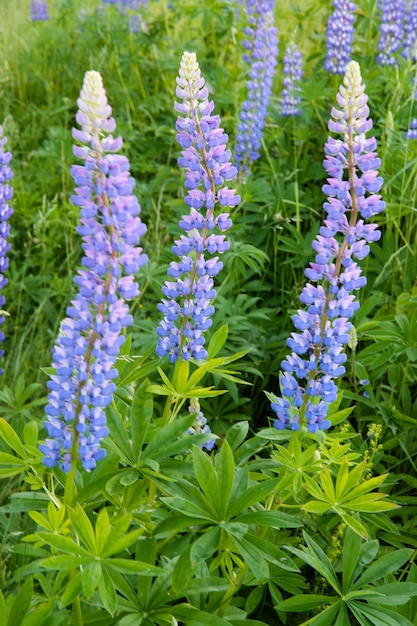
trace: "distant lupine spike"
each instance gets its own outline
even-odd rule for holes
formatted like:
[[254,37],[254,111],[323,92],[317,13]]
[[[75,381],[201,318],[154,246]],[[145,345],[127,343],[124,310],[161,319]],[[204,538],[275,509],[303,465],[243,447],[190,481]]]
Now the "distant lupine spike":
[[365,223],[386,208],[378,192],[383,182],[377,171],[380,161],[376,153],[376,141],[374,137],[366,138],[366,133],[372,128],[372,120],[368,118],[369,110],[358,63],[351,61],[347,66],[343,83],[336,98],[340,109],[332,108],[329,130],[342,136],[337,139],[329,137],[326,144],[324,166],[329,177],[322,190],[329,196],[324,205],[327,216],[313,244],[317,256],[305,273],[310,282],[303,288],[300,299],[308,310],[299,310],[293,319],[296,330],[286,342],[293,352],[280,364],[283,371],[280,376],[281,394],[271,405],[277,416],[274,425],[277,429],[307,427],[311,433],[331,427],[327,416],[329,404],[336,400],[338,389],[335,380],[344,374],[346,357],[344,346],[348,343],[352,326],[349,320],[360,306],[353,293],[365,285],[366,281],[357,262],[368,255],[371,242],[379,240],[380,234],[375,223]]
[[31,0],[30,10],[31,12],[31,21],[44,21],[49,19],[47,0]]
[[[10,226],[8,221],[13,213],[13,208],[9,205],[13,195],[13,188],[7,183],[14,176],[9,166],[12,153],[5,151],[4,147],[7,141],[3,134],[3,129],[0,125],[0,309],[0,324],[3,324],[5,319],[3,310],[5,303],[5,297],[1,293],[2,289],[7,285],[8,280],[4,274],[7,270],[9,264],[7,255],[11,246],[8,242],[8,238],[10,233]],[[4,333],[0,330],[0,344],[5,340]],[[0,348],[0,357],[4,357],[4,350]],[[4,372],[0,367],[0,374]]]
[[400,50],[403,44],[404,28],[405,4],[403,0],[378,0],[378,6],[381,11],[381,19],[380,34],[378,46],[379,53],[376,58],[377,62],[383,65],[396,65],[398,62],[394,55]]
[[287,46],[284,58],[284,65],[283,72],[284,76],[283,83],[283,89],[280,103],[282,116],[295,116],[300,114],[301,110],[299,107],[301,101],[299,81],[301,80],[303,75],[302,64],[302,55],[295,43],[291,43]]
[[[207,421],[201,409],[199,402],[197,398],[191,398],[189,408],[189,412],[192,414],[198,414],[194,423],[187,431],[188,435],[203,434],[211,434],[211,430],[207,423]],[[200,446],[202,448],[206,448],[209,452],[214,448],[215,442],[214,438],[208,441]]]
[[330,16],[327,23],[326,33],[327,47],[327,53],[324,65],[325,69],[335,74],[344,74],[348,63],[351,59],[352,51],[352,45],[354,33],[354,23],[355,19],[354,12],[356,8],[355,4],[349,0],[333,0],[334,11]]
[[417,0],[409,0],[406,6],[406,10],[404,22],[404,32],[403,49],[401,53],[403,57],[412,61],[417,61]]
[[168,273],[172,280],[165,283],[162,292],[165,297],[157,307],[165,316],[157,330],[159,338],[156,352],[161,357],[169,355],[171,362],[193,358],[201,361],[207,357],[204,334],[211,325],[214,308],[212,301],[216,294],[213,278],[219,273],[223,265],[218,256],[230,247],[223,234],[232,225],[228,213],[215,214],[216,205],[226,208],[235,206],[241,201],[236,191],[225,186],[225,181],[231,181],[237,174],[237,169],[230,163],[231,153],[227,148],[228,137],[220,126],[220,116],[212,115],[214,103],[208,100],[208,90],[202,77],[195,53],[183,52],[175,94],[183,103],[175,103],[175,109],[179,114],[176,125],[178,132],[176,138],[183,149],[178,164],[185,169],[186,204],[191,207],[190,214],[183,217],[179,224],[185,233],[176,241],[172,249],[180,260],[171,263]]
[[242,58],[249,63],[249,79],[247,83],[248,95],[242,106],[237,129],[235,156],[235,165],[244,175],[249,173],[251,163],[259,158],[264,126],[270,99],[277,61],[278,45],[278,38],[277,29],[274,25],[274,0],[246,0],[246,9],[250,25],[244,30],[248,38],[242,43],[247,52]]
[[405,134],[407,139],[417,139],[417,118],[413,118],[410,124],[410,128],[409,129]]
[[140,294],[134,276],[147,259],[138,244],[146,228],[139,218],[140,206],[133,192],[134,182],[129,173],[129,160],[124,156],[117,154],[122,145],[122,139],[111,136],[116,127],[99,72],[89,71],[85,76],[78,104],[76,119],[82,130],[73,129],[73,138],[82,145],[74,146],[74,155],[84,160],[84,165],[72,165],[71,173],[76,185],[72,203],[80,208],[80,224],[76,230],[83,240],[82,267],[74,279],[79,291],[67,309],[67,318],[62,322],[58,338],[53,351],[53,365],[55,372],[47,383],[49,390],[45,427],[50,438],[40,448],[44,455],[43,462],[48,468],[58,465],[68,473],[79,458],[85,470],[92,470],[105,453],[100,444],[107,433],[105,409],[112,400],[117,373],[115,362],[125,338],[120,332],[133,322],[126,302]]
[[127,23],[129,32],[138,32],[140,29],[141,17],[139,12],[140,8],[148,5],[148,0],[101,0],[105,4],[112,5],[118,10],[120,14],[127,16]]

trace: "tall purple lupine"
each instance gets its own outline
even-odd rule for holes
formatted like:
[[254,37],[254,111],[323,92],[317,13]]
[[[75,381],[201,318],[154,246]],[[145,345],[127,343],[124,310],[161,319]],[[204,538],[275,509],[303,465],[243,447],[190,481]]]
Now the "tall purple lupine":
[[220,116],[212,115],[214,103],[208,100],[208,90],[202,77],[195,53],[184,52],[181,61],[176,91],[176,95],[183,102],[174,104],[179,115],[176,124],[178,132],[176,138],[183,149],[178,164],[185,169],[186,204],[191,208],[189,215],[184,215],[179,224],[184,232],[172,248],[179,260],[171,263],[167,273],[173,280],[165,282],[162,292],[165,297],[157,307],[165,316],[157,329],[158,343],[156,350],[159,357],[170,355],[171,362],[193,358],[201,361],[207,357],[204,333],[211,326],[214,309],[212,301],[216,294],[213,278],[221,270],[223,265],[218,256],[230,247],[223,234],[231,225],[228,212],[215,215],[216,204],[224,208],[237,206],[241,199],[234,189],[230,189],[224,184],[237,176],[237,169],[230,163],[231,153],[227,148],[228,137],[220,125]]
[[[7,141],[3,134],[3,130],[0,125],[0,309],[3,309],[5,302],[5,297],[1,292],[8,282],[4,273],[8,268],[8,259],[7,254],[11,247],[8,241],[10,230],[10,226],[8,221],[13,213],[13,208],[9,205],[13,195],[13,188],[7,183],[14,176],[9,166],[12,153],[5,151],[4,147]],[[4,333],[0,330],[0,344],[5,340]],[[0,311],[0,324],[4,323],[4,315]],[[0,357],[4,357],[4,350],[0,349]],[[0,369],[0,373],[2,373],[3,369]]]
[[404,22],[404,33],[403,48],[401,53],[404,58],[414,61],[417,61],[417,0],[409,0],[406,6],[406,10]]
[[382,65],[397,65],[397,58],[394,56],[401,48],[403,44],[405,5],[404,0],[378,0],[378,6],[381,11],[381,18],[380,35],[378,45],[379,53],[375,59]]
[[148,4],[148,0],[102,0],[103,4],[113,5],[122,15],[126,15],[128,20],[128,27],[130,32],[138,32],[140,28],[140,15],[139,11],[140,7],[147,6]]
[[31,14],[31,21],[44,21],[49,19],[48,11],[48,6],[46,0],[31,0],[30,10]]
[[327,417],[329,404],[336,400],[338,389],[334,381],[344,374],[346,357],[343,346],[348,343],[352,325],[349,320],[360,306],[353,293],[367,283],[357,262],[366,257],[371,249],[368,243],[379,240],[380,234],[375,223],[364,223],[386,208],[378,192],[383,182],[377,171],[380,161],[376,153],[376,141],[374,137],[366,138],[366,133],[372,128],[372,120],[368,118],[369,110],[358,63],[352,61],[347,65],[345,77],[337,96],[338,108],[332,108],[329,130],[341,136],[337,139],[329,137],[326,144],[324,166],[329,177],[323,188],[329,199],[323,204],[328,217],[312,245],[317,255],[305,273],[310,282],[303,289],[300,300],[308,309],[298,311],[293,320],[297,332],[293,332],[287,343],[292,352],[281,364],[283,371],[280,376],[281,396],[270,405],[277,415],[274,425],[277,429],[307,427],[310,432],[330,428],[330,422]]
[[355,4],[349,0],[333,0],[334,11],[328,19],[326,31],[327,53],[324,65],[325,69],[335,74],[344,74],[347,65],[351,58],[352,52],[352,46],[354,31],[354,23],[355,19],[354,12],[356,8]]
[[295,43],[290,43],[287,47],[285,52],[283,64],[284,65],[283,72],[284,76],[283,83],[283,89],[280,102],[281,112],[281,116],[295,116],[300,114],[301,110],[299,107],[301,100],[299,82],[303,76],[302,65],[302,55]]
[[73,138],[82,145],[74,146],[74,154],[85,163],[72,166],[71,173],[76,185],[72,203],[80,207],[80,224],[76,230],[83,240],[82,266],[74,280],[79,290],[67,311],[67,318],[63,320],[53,354],[54,373],[48,382],[49,391],[45,426],[50,438],[39,447],[44,454],[43,463],[50,468],[58,464],[67,473],[79,459],[86,470],[92,470],[105,453],[100,442],[107,434],[105,409],[112,400],[117,373],[115,362],[125,338],[121,332],[133,322],[126,302],[140,294],[134,276],[147,259],[138,244],[146,228],[139,218],[140,208],[137,198],[133,195],[134,181],[129,175],[129,159],[117,153],[122,145],[122,139],[111,136],[116,127],[107,99],[100,74],[89,70],[85,75],[76,117],[81,130],[73,129]]
[[244,30],[248,38],[242,43],[247,51],[243,58],[249,65],[249,79],[247,83],[247,98],[242,105],[237,130],[235,153],[235,163],[238,169],[244,174],[248,173],[252,162],[259,158],[264,126],[270,99],[277,61],[278,47],[278,38],[277,29],[274,25],[274,0],[246,0],[246,9],[250,25]]

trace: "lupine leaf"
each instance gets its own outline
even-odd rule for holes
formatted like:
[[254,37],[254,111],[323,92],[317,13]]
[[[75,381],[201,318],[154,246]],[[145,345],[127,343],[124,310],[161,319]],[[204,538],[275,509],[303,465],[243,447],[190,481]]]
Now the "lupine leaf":
[[405,548],[391,552],[383,556],[375,562],[370,565],[366,570],[355,582],[352,586],[352,590],[357,589],[378,580],[399,569],[410,557],[412,553],[411,549]]
[[338,596],[321,595],[311,594],[304,594],[300,595],[297,595],[287,599],[280,603],[277,607],[279,611],[302,612],[317,608],[317,607],[331,603],[339,600]]
[[27,454],[25,448],[20,439],[12,427],[2,418],[0,418],[0,436],[12,450],[14,450],[18,455],[24,459],[27,459]]
[[18,591],[9,609],[7,626],[21,626],[24,618],[29,608],[33,594],[33,581],[31,577],[28,577]]
[[151,394],[147,390],[149,387],[149,381],[144,381],[137,389],[133,398],[132,405],[130,412],[130,430],[132,442],[132,448],[134,459],[138,462],[140,458],[142,447],[146,438],[153,412],[153,399]]
[[211,458],[197,446],[193,446],[193,462],[195,474],[200,487],[211,506],[214,513],[221,519],[222,513],[221,514],[222,505],[219,480],[215,471]]
[[102,576],[99,580],[98,584],[98,588],[100,595],[101,599],[106,610],[112,615],[115,613],[117,606],[117,596],[115,588],[112,581],[109,576],[105,568],[102,568]]
[[94,592],[100,580],[102,575],[102,570],[100,561],[92,561],[83,568],[81,576],[83,592],[87,599],[90,599]]
[[220,515],[223,520],[225,518],[234,484],[234,471],[235,467],[234,462],[233,453],[227,440],[224,439],[220,452],[216,457],[216,468],[220,494]]

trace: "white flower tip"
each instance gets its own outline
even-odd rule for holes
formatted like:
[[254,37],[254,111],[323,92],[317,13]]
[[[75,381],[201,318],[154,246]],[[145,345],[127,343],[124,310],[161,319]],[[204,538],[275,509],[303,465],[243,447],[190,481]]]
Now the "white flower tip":
[[344,82],[346,86],[350,86],[354,88],[356,87],[360,87],[362,80],[360,68],[359,64],[355,61],[350,61],[346,67],[345,74],[345,78]]

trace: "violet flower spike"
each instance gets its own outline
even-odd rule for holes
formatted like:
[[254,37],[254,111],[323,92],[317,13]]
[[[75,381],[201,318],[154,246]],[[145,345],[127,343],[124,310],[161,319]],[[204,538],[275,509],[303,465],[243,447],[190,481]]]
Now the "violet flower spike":
[[31,14],[31,21],[45,21],[49,19],[47,0],[31,0],[30,10]]
[[[187,434],[191,435],[202,434],[211,434],[211,430],[203,413],[200,406],[199,402],[197,398],[191,398],[188,410],[189,410],[190,414],[196,413],[196,419],[193,425],[187,430]],[[204,447],[207,451],[211,451],[214,447],[216,441],[214,438],[199,446],[202,450]]]
[[242,58],[249,63],[249,79],[247,83],[247,99],[243,102],[240,114],[237,129],[235,153],[235,165],[244,176],[249,173],[251,163],[259,158],[264,127],[272,90],[273,80],[277,63],[278,45],[278,38],[277,29],[274,25],[274,0],[246,0],[246,8],[250,24],[245,30],[247,38],[242,44],[247,51]]
[[[12,156],[10,152],[5,151],[4,147],[7,141],[6,137],[4,136],[2,127],[0,125],[0,326],[5,322],[5,313],[3,309],[5,304],[5,297],[1,292],[8,283],[8,278],[3,274],[8,270],[9,263],[7,255],[11,247],[10,243],[8,243],[8,239],[10,232],[10,226],[8,222],[13,213],[13,208],[9,205],[13,195],[13,188],[7,183],[14,176],[9,166]],[[0,330],[0,343],[3,343],[5,338],[4,333]],[[4,350],[0,348],[0,357],[4,357]],[[0,367],[0,374],[4,372]]]
[[404,21],[404,29],[403,48],[400,54],[406,59],[415,62],[417,59],[417,0],[410,0],[406,6],[406,11]]
[[227,148],[228,137],[220,126],[221,122],[219,115],[212,115],[214,103],[208,100],[208,90],[198,64],[195,53],[184,52],[177,80],[176,96],[183,102],[175,102],[175,109],[179,114],[176,125],[178,132],[176,138],[183,149],[178,164],[185,169],[186,204],[190,207],[190,214],[183,216],[179,223],[184,233],[175,243],[172,249],[178,260],[171,263],[168,272],[171,279],[162,287],[163,298],[157,309],[165,315],[156,331],[158,336],[156,351],[160,358],[169,355],[171,362],[176,362],[178,358],[204,360],[207,356],[204,333],[212,324],[211,316],[214,312],[213,300],[216,294],[213,278],[219,273],[223,265],[218,256],[230,247],[223,234],[231,225],[229,214],[225,212],[215,214],[216,205],[226,208],[234,208],[240,201],[240,196],[225,184],[237,176],[237,170],[231,163],[231,152]]
[[378,6],[381,11],[381,19],[380,34],[378,46],[379,53],[375,59],[382,65],[397,65],[398,61],[394,55],[400,50],[403,43],[404,27],[405,5],[404,0],[378,0]]
[[302,63],[302,55],[295,43],[291,43],[287,46],[284,58],[284,65],[283,72],[284,76],[283,83],[283,89],[280,102],[281,112],[281,116],[298,116],[301,112],[299,105],[301,101],[299,83],[303,76]]
[[354,13],[356,7],[354,3],[349,0],[333,0],[334,11],[330,16],[327,23],[326,32],[326,36],[327,52],[324,64],[324,68],[334,74],[344,74],[347,63],[351,60],[355,18]]
[[338,390],[335,380],[344,375],[346,356],[343,348],[349,341],[352,325],[349,320],[359,308],[354,292],[367,284],[358,262],[367,256],[370,250],[370,243],[379,239],[381,234],[376,224],[366,222],[385,209],[385,204],[378,193],[383,182],[377,170],[381,163],[376,153],[376,141],[374,137],[366,138],[366,134],[372,127],[372,120],[368,118],[369,110],[358,63],[352,61],[347,65],[345,77],[337,96],[338,108],[332,108],[329,129],[342,137],[337,139],[329,137],[325,147],[324,167],[329,177],[322,190],[329,196],[324,205],[327,216],[313,244],[317,256],[305,273],[309,281],[301,292],[300,300],[308,309],[299,311],[292,317],[296,330],[286,342],[293,352],[281,362],[282,371],[280,376],[281,396],[270,404],[277,417],[273,425],[278,429],[290,428],[294,431],[304,425],[311,433],[329,428],[331,424],[327,416],[329,404],[336,401]]
[[124,156],[117,154],[122,145],[122,139],[111,136],[116,127],[99,72],[89,71],[85,75],[75,118],[82,130],[73,129],[73,136],[81,145],[74,146],[74,152],[85,164],[72,166],[71,173],[76,185],[72,201],[80,210],[80,224],[76,230],[82,238],[84,255],[81,268],[74,279],[78,292],[67,309],[67,318],[63,320],[53,352],[54,373],[47,384],[49,391],[45,425],[49,438],[39,447],[44,455],[43,462],[48,468],[59,464],[64,473],[73,469],[79,457],[85,470],[91,470],[105,454],[100,442],[108,433],[105,410],[112,400],[117,373],[115,361],[126,338],[120,333],[133,322],[126,302],[140,294],[134,276],[147,259],[138,245],[147,228],[139,218],[140,206],[133,192],[134,182],[129,173],[129,160]]

